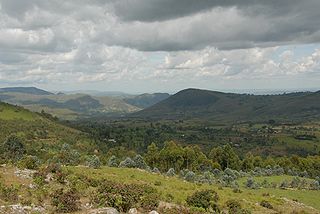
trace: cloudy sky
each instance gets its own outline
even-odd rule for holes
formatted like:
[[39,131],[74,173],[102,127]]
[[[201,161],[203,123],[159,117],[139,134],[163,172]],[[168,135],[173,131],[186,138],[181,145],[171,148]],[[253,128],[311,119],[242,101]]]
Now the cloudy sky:
[[185,88],[194,87],[218,90],[249,89],[287,89],[320,88],[320,0],[314,0],[152,0],[0,0],[0,87],[13,86],[35,86],[50,90],[90,90],[135,92],[148,92],[163,91],[172,92]]

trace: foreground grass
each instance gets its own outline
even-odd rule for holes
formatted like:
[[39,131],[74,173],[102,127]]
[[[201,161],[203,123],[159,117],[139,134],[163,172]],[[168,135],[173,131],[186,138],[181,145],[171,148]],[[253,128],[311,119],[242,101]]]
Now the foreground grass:
[[[303,210],[307,210],[307,213],[320,213],[312,208],[305,207],[308,206],[320,210],[320,205],[319,201],[320,195],[320,191],[298,190],[287,190],[268,188],[253,190],[244,188],[242,184],[245,180],[244,178],[239,180],[242,192],[240,193],[234,193],[231,188],[221,187],[215,185],[190,183],[182,180],[177,177],[168,177],[161,175],[150,173],[140,170],[135,169],[103,167],[100,169],[92,169],[85,167],[65,167],[69,172],[76,175],[80,175],[95,179],[106,179],[123,183],[132,183],[147,184],[152,186],[158,190],[162,197],[162,201],[171,202],[177,204],[185,205],[185,201],[187,197],[197,190],[212,189],[216,191],[220,197],[219,204],[223,207],[226,201],[230,199],[240,200],[243,206],[252,210],[256,213],[271,213],[275,210],[269,210],[260,206],[259,203],[263,200],[267,200],[274,206],[277,211],[285,213],[291,213],[285,211],[292,210],[297,210],[298,208],[284,200],[283,198],[295,200],[304,204],[302,208]],[[259,177],[257,181],[261,181],[266,178],[270,182],[274,182],[279,183],[284,180],[290,180],[292,176],[272,176],[270,177]]]

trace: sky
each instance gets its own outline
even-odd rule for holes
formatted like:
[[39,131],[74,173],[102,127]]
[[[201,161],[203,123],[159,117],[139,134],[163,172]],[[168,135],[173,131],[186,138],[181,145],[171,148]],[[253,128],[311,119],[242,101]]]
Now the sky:
[[48,1],[38,0],[0,0],[0,87],[17,86],[34,86],[53,91],[83,90],[120,91],[129,93],[152,92],[173,92],[188,88],[200,88],[223,91],[269,89],[301,89],[315,88],[320,90],[320,0],[314,0],[198,0],[52,0]]

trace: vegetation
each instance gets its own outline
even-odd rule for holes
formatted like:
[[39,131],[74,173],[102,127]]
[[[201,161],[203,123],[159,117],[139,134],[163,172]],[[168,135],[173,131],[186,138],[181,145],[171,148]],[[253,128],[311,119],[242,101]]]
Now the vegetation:
[[[131,121],[120,121],[108,124],[80,122],[73,124],[73,128],[68,127],[69,123],[62,124],[53,117],[45,113],[36,114],[21,108],[5,104],[0,104],[2,111],[0,115],[0,159],[3,164],[0,168],[0,205],[20,204],[40,206],[52,212],[86,212],[90,209],[102,207],[113,207],[124,213],[135,207],[144,212],[156,210],[166,213],[188,213],[221,212],[237,213],[286,212],[290,210],[305,210],[310,213],[317,213],[320,209],[318,201],[320,191],[320,160],[318,144],[320,126],[317,122],[285,125],[269,120],[267,124],[251,123],[236,124],[231,126],[212,127],[189,121],[164,121],[157,123],[142,121],[135,123]],[[280,155],[283,148],[307,148],[302,155],[289,149],[284,155]],[[211,138],[220,143],[201,144]],[[170,203],[169,208],[162,204]],[[274,150],[274,152],[265,153],[269,150]],[[299,206],[293,202],[298,200]],[[10,111],[9,115],[2,115]],[[286,147],[291,143],[293,147]]]

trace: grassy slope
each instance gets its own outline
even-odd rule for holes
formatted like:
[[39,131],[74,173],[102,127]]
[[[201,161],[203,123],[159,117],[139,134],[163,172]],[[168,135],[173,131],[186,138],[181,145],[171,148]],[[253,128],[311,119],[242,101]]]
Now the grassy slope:
[[[33,149],[30,151],[35,151],[43,157],[49,156],[50,149],[54,149],[58,148],[60,144],[67,143],[74,146],[74,148],[79,147],[79,150],[88,150],[85,148],[81,148],[88,144],[89,140],[84,134],[79,131],[59,124],[49,120],[37,114],[25,109],[8,104],[2,103],[0,101],[0,143],[4,142],[7,137],[12,134],[16,134],[22,137],[28,149]],[[84,145],[83,142],[87,142]]]
[[31,121],[35,121],[36,119],[40,119],[40,117],[35,114],[31,113],[31,112],[24,109],[20,107],[12,106],[4,103],[0,103],[0,119],[8,121],[9,120],[20,120]]
[[[139,170],[133,169],[114,168],[106,167],[97,170],[84,167],[67,167],[69,171],[78,175],[84,175],[90,178],[104,178],[118,182],[148,184],[155,187],[162,195],[163,200],[167,199],[170,193],[173,197],[173,203],[181,204],[185,204],[185,201],[188,195],[192,194],[194,191],[204,189],[212,189],[216,191],[220,197],[219,202],[221,206],[229,199],[236,199],[242,201],[243,206],[254,210],[254,213],[270,213],[270,211],[258,205],[258,203],[264,200],[270,201],[275,208],[279,211],[283,211],[287,214],[288,209],[298,209],[294,204],[285,202],[282,198],[295,199],[320,211],[320,204],[317,202],[320,197],[320,191],[294,190],[267,189],[251,190],[244,188],[242,183],[244,179],[238,181],[241,187],[242,193],[233,193],[232,189],[226,188],[220,189],[217,185],[197,184],[187,182],[175,177],[171,178],[165,176],[154,174]],[[291,176],[275,176],[266,178],[270,182],[280,183],[284,179],[290,180]],[[310,213],[318,213],[314,209],[303,206],[303,209],[307,210]],[[269,193],[271,196],[263,196],[263,193]],[[262,177],[257,179],[262,181],[265,177]],[[160,182],[160,185],[155,185],[156,182]]]

